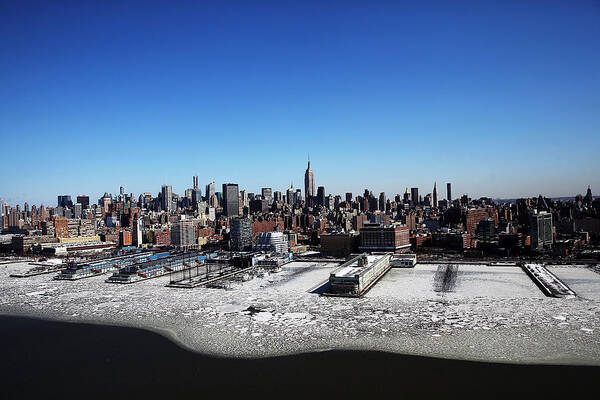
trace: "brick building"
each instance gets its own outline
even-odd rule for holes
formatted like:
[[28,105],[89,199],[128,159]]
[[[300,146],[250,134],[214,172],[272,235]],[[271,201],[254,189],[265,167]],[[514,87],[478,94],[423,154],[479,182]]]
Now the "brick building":
[[480,221],[486,218],[492,218],[494,222],[494,226],[497,226],[498,222],[498,215],[496,210],[492,207],[482,207],[480,208],[475,208],[469,209],[465,211],[463,217],[463,221],[465,228],[470,235],[475,235],[477,231],[477,227]]
[[409,230],[407,226],[393,225],[364,224],[360,232],[360,244],[359,249],[362,251],[387,251],[400,252],[408,250],[410,247]]

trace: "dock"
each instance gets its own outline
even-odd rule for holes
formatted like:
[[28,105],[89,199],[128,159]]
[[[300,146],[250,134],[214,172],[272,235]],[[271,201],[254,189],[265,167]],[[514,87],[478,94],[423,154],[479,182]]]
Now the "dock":
[[183,271],[181,273],[175,272],[171,274],[171,278],[168,287],[179,288],[192,288],[214,284],[220,281],[229,279],[241,274],[262,270],[268,270],[273,272],[280,271],[282,266],[292,261],[291,255],[277,255],[260,255],[252,258],[251,265],[242,267],[236,266],[233,264],[231,259],[223,258],[215,258],[201,266]]
[[352,297],[360,297],[367,293],[392,267],[390,260],[391,254],[375,255],[368,255],[364,253],[347,261],[331,272],[329,279],[329,288],[326,292],[322,293],[325,296]]
[[106,258],[85,263],[72,263],[53,279],[62,280],[76,280],[101,275],[111,271],[117,270],[135,263],[166,257],[171,253],[169,251],[163,252],[151,252],[148,251]]
[[525,272],[534,282],[546,296],[562,298],[563,297],[573,297],[577,294],[572,290],[563,282],[551,272],[542,264],[523,264],[522,268]]
[[121,268],[105,280],[108,283],[130,284],[149,279],[155,278],[179,271],[189,271],[201,264],[207,259],[206,254],[195,251],[191,252],[177,253],[155,259],[144,260],[143,262],[138,262]]

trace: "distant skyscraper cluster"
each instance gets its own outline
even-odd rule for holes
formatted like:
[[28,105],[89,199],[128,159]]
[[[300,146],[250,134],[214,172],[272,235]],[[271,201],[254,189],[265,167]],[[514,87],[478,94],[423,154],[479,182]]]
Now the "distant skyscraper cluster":
[[136,198],[121,185],[117,196],[106,193],[94,204],[86,194],[77,195],[75,204],[69,194],[58,195],[56,207],[31,206],[27,203],[13,207],[0,202],[0,229],[25,234],[16,237],[13,251],[22,253],[28,248],[44,248],[44,244],[35,241],[54,243],[65,239],[92,242],[95,247],[111,246],[94,241],[118,243],[122,246],[172,246],[183,251],[204,246],[219,248],[227,242],[227,249],[238,252],[254,248],[287,248],[301,240],[307,245],[322,246],[326,253],[346,256],[360,250],[400,252],[428,247],[480,254],[484,252],[508,255],[561,250],[570,251],[583,243],[600,236],[600,202],[594,198],[589,186],[585,196],[579,195],[569,204],[542,197],[518,200],[512,204],[498,203],[489,198],[472,199],[466,194],[453,199],[451,182],[446,182],[446,199],[439,194],[436,180],[430,193],[421,193],[418,187],[408,187],[393,196],[366,188],[355,197],[352,192],[345,192],[344,196],[327,193],[325,185],[317,186],[309,157],[304,176],[304,194],[292,183],[280,191],[268,186],[261,187],[259,193],[240,190],[238,183],[223,183],[218,192],[214,180],[206,184],[203,197],[198,175],[192,175],[192,185],[181,194],[174,193],[171,185],[164,184],[156,195],[145,191]]

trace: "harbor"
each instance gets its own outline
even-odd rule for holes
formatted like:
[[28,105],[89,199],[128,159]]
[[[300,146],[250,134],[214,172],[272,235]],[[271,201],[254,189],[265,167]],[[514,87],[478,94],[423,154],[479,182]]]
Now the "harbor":
[[203,264],[207,258],[205,254],[198,252],[187,252],[185,253],[176,253],[167,255],[163,257],[152,258],[130,264],[121,268],[106,280],[107,283],[112,283],[129,284],[148,279],[156,278],[171,273],[181,271],[189,271],[198,266]]
[[202,286],[214,285],[226,280],[245,275],[249,277],[253,275],[259,270],[266,270],[272,272],[276,272],[280,271],[282,267],[292,261],[291,255],[275,254],[271,255],[258,252],[253,253],[239,254],[235,257],[225,254],[208,259],[206,263],[194,267],[180,272],[174,271],[170,276],[168,287],[177,288],[185,288],[189,289]]
[[101,275],[116,270],[120,269],[133,264],[150,260],[154,260],[169,256],[169,251],[158,252],[146,251],[142,251],[124,255],[109,257],[98,260],[87,262],[75,262],[71,263],[57,275],[54,279],[59,280],[76,280]]

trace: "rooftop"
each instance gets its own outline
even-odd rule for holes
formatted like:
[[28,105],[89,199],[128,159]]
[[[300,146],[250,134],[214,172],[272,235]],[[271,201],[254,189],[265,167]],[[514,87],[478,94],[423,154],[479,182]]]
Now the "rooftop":
[[356,257],[349,262],[345,263],[332,273],[335,277],[352,277],[359,274],[366,268],[371,266],[375,262],[385,256],[382,255],[366,255],[366,263],[363,265],[359,265],[360,258]]

